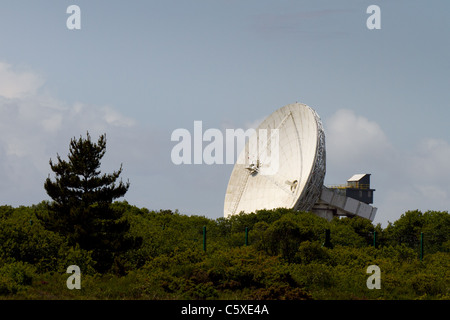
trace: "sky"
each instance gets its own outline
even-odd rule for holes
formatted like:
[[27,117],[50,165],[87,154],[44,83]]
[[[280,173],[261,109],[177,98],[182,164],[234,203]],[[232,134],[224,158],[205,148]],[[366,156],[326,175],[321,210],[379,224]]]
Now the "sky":
[[[53,176],[48,162],[59,154],[66,160],[70,138],[84,136],[88,130],[94,140],[102,133],[107,134],[107,151],[102,163],[102,172],[109,173],[123,165],[122,179],[130,181],[131,186],[124,198],[131,204],[152,210],[171,209],[190,215],[201,215],[214,219],[222,217],[225,193],[233,164],[173,164],[170,152],[178,142],[171,141],[171,132],[182,127],[193,133],[194,121],[202,121],[203,129],[252,128],[281,106],[296,102],[306,103],[321,116],[326,136],[327,166],[325,185],[343,184],[355,173],[370,173],[377,213],[374,223],[395,222],[406,210],[450,210],[450,138],[448,122],[450,118],[450,2],[445,0],[426,1],[400,0],[287,1],[245,0],[86,1],[80,0],[1,0],[0,14],[0,203],[15,206],[36,204],[43,200],[50,200],[43,187],[45,179]],[[380,29],[369,29],[366,22],[373,14],[366,11],[371,4],[380,7]],[[80,7],[80,29],[69,29],[67,21],[72,19],[71,4]]]

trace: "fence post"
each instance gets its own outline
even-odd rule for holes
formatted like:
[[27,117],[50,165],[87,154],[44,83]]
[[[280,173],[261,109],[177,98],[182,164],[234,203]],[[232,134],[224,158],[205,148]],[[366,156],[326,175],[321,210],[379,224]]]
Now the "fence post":
[[374,231],[373,234],[373,245],[376,249],[376,231]]
[[323,245],[324,247],[331,248],[332,246],[331,242],[330,229],[326,229],[325,232],[325,241]]
[[420,237],[420,258],[421,262],[423,260],[424,252],[424,236],[423,232],[421,232]]
[[245,227],[245,246],[248,246],[248,227]]
[[206,253],[206,226],[204,226],[203,229],[203,249]]

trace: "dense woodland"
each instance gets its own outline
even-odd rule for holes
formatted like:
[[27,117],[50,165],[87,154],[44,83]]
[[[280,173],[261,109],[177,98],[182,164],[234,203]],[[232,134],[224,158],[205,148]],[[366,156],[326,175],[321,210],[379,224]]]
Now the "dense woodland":
[[[48,209],[47,201],[30,207],[0,206],[0,298],[5,299],[450,299],[450,215],[446,212],[431,212],[409,211],[383,229],[362,218],[344,218],[328,221],[311,213],[280,209],[239,215],[229,218],[209,219],[202,216],[189,216],[167,210],[151,211],[133,206],[124,201],[112,203],[113,209],[122,212],[122,219],[130,224],[125,238],[140,239],[139,246],[114,254],[114,261],[107,271],[98,272],[93,252],[69,243],[69,239],[45,228],[38,216]],[[65,271],[69,265],[78,265],[81,270],[81,289],[69,290],[65,284],[70,275]],[[381,289],[367,289],[366,282],[369,276],[366,268],[373,263],[381,268]],[[324,246],[326,229],[330,230],[331,245]],[[420,236],[423,232],[423,260],[420,251]],[[203,228],[206,227],[206,248],[203,242]],[[248,231],[248,241],[246,246],[246,227]],[[374,244],[374,230],[377,238]]]

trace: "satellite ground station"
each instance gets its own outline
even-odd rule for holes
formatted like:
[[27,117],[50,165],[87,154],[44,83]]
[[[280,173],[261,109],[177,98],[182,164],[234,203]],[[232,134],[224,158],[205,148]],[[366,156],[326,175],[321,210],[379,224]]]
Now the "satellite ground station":
[[351,177],[345,185],[327,187],[323,185],[326,169],[325,135],[320,118],[314,110],[305,104],[296,103],[287,105],[277,110],[263,121],[250,138],[245,147],[241,152],[233,168],[226,192],[224,206],[224,216],[236,215],[242,212],[249,213],[264,209],[287,208],[302,211],[311,211],[320,216],[330,220],[335,216],[359,216],[373,221],[378,209],[370,205],[373,201],[373,194],[375,190],[370,188],[370,174],[357,174]]

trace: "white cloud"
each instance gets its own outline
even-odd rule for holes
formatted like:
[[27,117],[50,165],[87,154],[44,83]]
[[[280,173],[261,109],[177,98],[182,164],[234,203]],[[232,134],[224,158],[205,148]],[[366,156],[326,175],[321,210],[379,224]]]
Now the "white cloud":
[[450,180],[450,143],[442,139],[427,138],[420,141],[410,157],[405,159],[404,165],[405,167],[405,174],[410,180],[412,187],[417,191],[419,198],[424,200],[428,207],[423,205],[416,205],[423,210],[431,209],[442,210],[450,210],[450,196],[448,184]]
[[[178,167],[173,165],[170,158],[171,145],[169,128],[157,129],[139,126],[135,120],[125,116],[111,106],[101,106],[80,102],[69,104],[47,93],[44,82],[30,81],[21,87],[19,79],[41,79],[41,77],[31,72],[26,73],[16,72],[11,66],[0,68],[0,79],[12,78],[15,82],[14,86],[15,90],[0,88],[0,206],[5,204],[15,206],[36,204],[49,198],[43,186],[45,179],[49,176],[54,177],[49,165],[49,159],[56,160],[57,153],[66,160],[71,138],[85,135],[88,130],[94,140],[101,134],[107,133],[107,151],[102,161],[101,171],[106,173],[116,171],[123,162],[122,179],[131,181],[131,186],[125,197],[132,204],[153,209],[178,209],[185,211],[200,205],[198,199],[203,198],[205,192],[217,195],[205,181],[219,189],[220,185],[210,180],[210,175],[206,175],[203,179],[193,178],[194,167]],[[194,168],[200,171],[208,168],[202,166]],[[183,195],[174,198],[174,193]]]
[[12,66],[4,62],[0,62],[0,96],[10,99],[20,98],[30,94],[34,94],[37,90],[43,83],[43,79],[37,75],[31,72],[27,71],[23,71],[19,72],[12,69]]
[[43,129],[48,132],[57,132],[61,127],[62,122],[63,118],[62,114],[54,114],[56,115],[52,115],[47,118],[43,119],[41,122]]
[[358,166],[363,167],[368,160],[373,164],[373,160],[385,162],[386,159],[392,157],[395,152],[393,147],[379,125],[375,122],[371,121],[364,117],[358,116],[351,110],[341,109],[336,112],[332,117],[325,122],[327,156],[335,163],[341,166],[344,165]]
[[104,107],[100,110],[103,112],[105,121],[109,124],[112,125],[122,127],[128,127],[132,126],[136,123],[133,119],[127,118],[122,115],[111,107]]
[[[127,118],[111,107],[98,106],[81,103],[77,103],[70,105],[50,95],[40,92],[43,88],[44,82],[40,76],[32,72],[15,71],[12,66],[0,62],[0,204],[25,205],[38,202],[47,198],[42,184],[50,171],[48,162],[50,158],[55,159],[57,153],[64,157],[67,152],[70,139],[75,136],[84,135],[88,130],[93,138],[101,133],[113,134],[117,130],[134,126],[134,120]],[[115,170],[120,164],[120,160],[116,165]]]
[[424,139],[420,141],[414,153],[406,164],[408,170],[408,174],[412,175],[427,183],[432,182],[448,183],[450,176],[450,144],[446,141],[442,139],[433,139]]
[[[384,132],[379,124],[364,117],[360,116],[349,110],[339,110],[324,122],[326,134],[327,162],[327,177],[345,179],[355,173],[372,173],[372,185],[376,190],[374,197],[375,201],[374,206],[379,207],[376,220],[384,224],[388,221],[395,222],[406,210],[450,210],[450,195],[448,191],[448,181],[450,181],[450,145],[448,140],[425,138],[410,150],[405,150],[398,146],[394,146]],[[329,178],[327,182],[331,184],[345,183],[345,180],[330,182]]]

